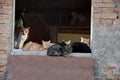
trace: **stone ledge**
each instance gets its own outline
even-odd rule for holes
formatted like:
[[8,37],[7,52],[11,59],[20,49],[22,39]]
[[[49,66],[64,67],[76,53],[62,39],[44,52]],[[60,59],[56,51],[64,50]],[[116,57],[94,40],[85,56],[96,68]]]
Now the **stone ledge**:
[[94,80],[94,62],[92,58],[88,57],[57,57],[40,56],[34,56],[36,55],[32,56],[23,55],[21,56],[17,55],[13,55],[9,57],[8,67],[7,80],[19,80],[17,79],[22,80]]

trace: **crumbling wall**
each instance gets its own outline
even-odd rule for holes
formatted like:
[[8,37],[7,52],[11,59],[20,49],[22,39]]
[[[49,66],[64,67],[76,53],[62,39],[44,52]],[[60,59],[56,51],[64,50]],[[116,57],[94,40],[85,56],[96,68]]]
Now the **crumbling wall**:
[[[91,45],[93,58],[95,59],[95,78],[102,78],[99,80],[105,80],[108,78],[115,78],[119,77],[120,67],[120,0],[92,0],[91,20]],[[5,76],[6,70],[7,61],[8,55],[10,52],[12,48],[11,44],[12,44],[13,23],[13,19],[14,13],[13,8],[14,0],[0,0],[0,80],[3,80]],[[114,74],[113,75],[113,76],[110,75]]]
[[[91,45],[92,49],[92,53],[95,60],[95,76],[96,78],[100,78],[100,80],[108,80],[108,76],[112,75],[114,74],[115,76],[110,77],[112,78],[116,76],[119,76],[120,68],[120,0],[93,0],[92,3],[92,10],[91,14],[92,18],[91,23],[92,31]],[[116,67],[112,70],[111,74],[107,74],[109,73],[109,71],[107,72],[108,67]],[[114,80],[113,79],[109,79],[112,80]],[[115,79],[117,78],[113,78]]]

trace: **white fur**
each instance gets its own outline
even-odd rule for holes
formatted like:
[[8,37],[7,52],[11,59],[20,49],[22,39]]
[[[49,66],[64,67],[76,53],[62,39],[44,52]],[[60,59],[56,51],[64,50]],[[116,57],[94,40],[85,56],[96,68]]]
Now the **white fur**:
[[18,35],[17,46],[18,48],[22,48],[24,44],[24,43],[27,39],[28,38],[28,34],[24,34],[23,36],[23,32],[20,32],[19,37]]

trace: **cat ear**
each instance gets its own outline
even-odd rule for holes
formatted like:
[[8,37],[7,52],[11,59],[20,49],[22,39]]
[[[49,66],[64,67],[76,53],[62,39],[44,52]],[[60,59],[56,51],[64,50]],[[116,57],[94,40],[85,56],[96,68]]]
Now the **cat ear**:
[[62,40],[62,42],[65,42],[65,40]]
[[83,37],[81,37],[81,42],[83,42]]
[[69,40],[65,42],[68,46],[69,45],[71,44],[71,40]]
[[42,40],[42,44],[46,41]]
[[68,44],[71,44],[71,40],[70,41],[69,39]]

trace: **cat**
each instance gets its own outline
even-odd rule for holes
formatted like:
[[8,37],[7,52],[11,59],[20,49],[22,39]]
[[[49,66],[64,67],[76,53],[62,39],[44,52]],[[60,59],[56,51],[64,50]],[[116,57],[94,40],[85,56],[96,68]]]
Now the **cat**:
[[57,43],[49,47],[47,51],[47,55],[50,56],[66,56],[70,53],[72,52],[72,48],[70,44],[65,44],[68,42],[65,43],[63,40],[61,43]]
[[31,41],[25,44],[25,46],[23,48],[24,51],[41,51],[46,50],[55,43],[51,43],[51,40],[47,41],[42,40],[42,44],[41,44],[34,42]]
[[31,27],[25,27],[27,28],[21,27],[20,27],[16,29],[15,32],[15,48],[19,49],[23,47],[24,43],[27,39],[29,34],[30,28]]
[[90,48],[87,44],[80,42],[74,42],[71,44],[72,50],[73,48],[72,52],[81,53],[91,53],[91,49]]
[[46,49],[41,45],[38,43],[30,41],[31,42],[26,43],[24,47],[23,48],[24,51],[41,51]]
[[52,43],[51,40],[47,41],[42,40],[42,46],[46,49],[47,49],[51,46],[55,44],[56,43]]
[[90,45],[90,39],[89,38],[81,37],[81,41],[79,42],[86,43],[89,47]]

